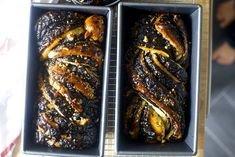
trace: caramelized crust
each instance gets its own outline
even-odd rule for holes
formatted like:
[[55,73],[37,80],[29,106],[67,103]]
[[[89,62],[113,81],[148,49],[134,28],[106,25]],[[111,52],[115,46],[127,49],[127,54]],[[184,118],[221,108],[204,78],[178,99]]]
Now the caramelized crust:
[[85,35],[85,39],[89,37],[90,37],[95,41],[103,42],[101,41],[103,41],[104,27],[104,21],[102,16],[92,16],[88,17],[85,21],[85,27],[86,31]]

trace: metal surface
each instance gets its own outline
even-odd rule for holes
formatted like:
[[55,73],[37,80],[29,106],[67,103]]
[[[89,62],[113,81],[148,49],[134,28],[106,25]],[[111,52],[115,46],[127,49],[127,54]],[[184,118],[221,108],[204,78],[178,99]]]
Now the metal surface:
[[[24,119],[23,134],[23,149],[24,153],[29,154],[45,155],[74,156],[102,156],[104,151],[105,125],[106,127],[107,98],[108,83],[109,71],[109,62],[111,46],[111,39],[112,17],[112,10],[107,7],[81,6],[55,5],[57,4],[32,4],[31,8],[30,23],[29,39],[28,50],[28,62],[26,90],[25,115]],[[34,26],[36,21],[40,15],[49,10],[71,10],[81,12],[87,14],[96,14],[105,16],[107,23],[106,27],[107,27],[105,46],[105,55],[103,73],[102,98],[101,107],[100,132],[99,138],[99,142],[94,146],[88,149],[82,150],[70,150],[50,148],[46,146],[39,145],[34,143],[33,136],[34,132],[33,127],[33,123],[35,119],[35,103],[37,99],[37,84],[39,68],[40,68],[39,61],[39,54],[37,49],[36,40],[36,36],[34,32]]]
[[[115,130],[115,148],[117,153],[122,155],[125,154],[154,155],[170,155],[174,156],[183,155],[195,155],[197,151],[198,125],[199,99],[199,87],[200,51],[201,29],[201,7],[198,5],[173,4],[133,3],[124,2],[119,4],[118,24],[117,49],[117,65],[116,72],[117,70],[116,81],[116,95]],[[191,44],[190,75],[190,91],[189,110],[185,111],[190,113],[188,120],[190,121],[188,127],[188,131],[185,138],[183,142],[176,143],[158,144],[148,144],[133,142],[128,140],[123,134],[122,123],[123,125],[122,117],[123,109],[124,107],[122,103],[122,85],[123,81],[122,66],[123,58],[122,54],[126,52],[126,45],[127,41],[125,40],[128,35],[128,29],[131,17],[136,16],[147,11],[163,12],[172,13],[176,13],[180,14],[188,20],[186,20],[188,28],[191,32]]]
[[[103,0],[100,5],[99,3],[97,6],[112,6],[118,3],[120,0]],[[77,0],[59,0],[59,3],[67,4],[82,5],[91,5],[89,4],[79,4],[81,3]],[[92,5],[94,5],[93,3]]]
[[112,0],[114,1],[110,3],[109,1],[106,5],[105,3],[105,6],[112,6],[116,4],[122,0]]

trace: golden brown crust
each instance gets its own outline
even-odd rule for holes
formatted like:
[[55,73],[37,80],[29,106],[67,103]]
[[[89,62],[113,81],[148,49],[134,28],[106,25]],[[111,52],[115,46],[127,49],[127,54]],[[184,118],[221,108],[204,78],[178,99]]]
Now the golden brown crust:
[[102,16],[92,16],[88,17],[85,21],[85,27],[86,31],[85,35],[85,39],[89,37],[90,37],[95,41],[103,42],[101,41],[103,41],[104,31],[104,20]]

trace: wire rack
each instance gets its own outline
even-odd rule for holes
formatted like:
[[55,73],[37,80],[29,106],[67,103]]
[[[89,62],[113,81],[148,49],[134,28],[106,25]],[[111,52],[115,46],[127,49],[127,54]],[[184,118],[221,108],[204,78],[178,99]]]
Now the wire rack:
[[112,8],[114,9],[113,19],[112,38],[110,58],[109,76],[108,95],[108,101],[107,124],[105,138],[104,155],[107,156],[114,156],[114,134],[115,116],[115,101],[116,75],[116,67],[117,39],[117,7]]

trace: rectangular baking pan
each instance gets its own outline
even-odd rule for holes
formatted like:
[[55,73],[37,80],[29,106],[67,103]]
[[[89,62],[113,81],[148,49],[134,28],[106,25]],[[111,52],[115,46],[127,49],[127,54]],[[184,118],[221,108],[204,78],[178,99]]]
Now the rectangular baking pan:
[[[138,3],[125,2],[119,3],[118,10],[118,24],[117,47],[117,56],[116,95],[116,101],[115,144],[115,150],[117,154],[122,155],[126,154],[127,155],[133,154],[138,155],[165,155],[174,156],[183,155],[188,156],[195,155],[197,151],[198,125],[199,97],[199,89],[200,49],[201,27],[201,8],[199,5],[177,4],[167,4],[145,3]],[[150,144],[134,142],[125,136],[123,132],[123,114],[125,111],[125,105],[123,96],[124,92],[123,84],[127,81],[126,77],[124,73],[124,65],[123,67],[124,59],[124,55],[127,51],[128,45],[125,43],[128,43],[127,39],[130,34],[130,29],[133,22],[133,17],[138,17],[142,14],[148,12],[173,13],[181,14],[185,21],[188,32],[191,39],[190,59],[189,74],[190,78],[189,79],[189,109],[186,111],[187,115],[188,127],[186,132],[186,136],[182,142],[175,143],[155,144]]]
[[[105,129],[106,121],[107,99],[108,75],[109,71],[108,71],[111,46],[111,39],[112,17],[112,10],[108,7],[81,6],[64,5],[52,4],[31,4],[30,21],[29,31],[28,52],[28,58],[27,73],[26,88],[25,111],[24,123],[23,130],[23,149],[24,153],[29,154],[47,155],[70,156],[103,156],[104,146]],[[35,119],[33,118],[35,113],[35,103],[37,99],[37,93],[35,92],[38,88],[37,84],[39,67],[39,58],[38,47],[36,43],[36,35],[34,31],[34,28],[36,21],[41,14],[50,10],[62,10],[77,11],[86,14],[94,14],[101,15],[106,17],[106,23],[105,50],[105,54],[103,72],[102,92],[101,109],[100,122],[99,139],[97,144],[90,148],[81,151],[77,150],[61,149],[49,148],[45,146],[39,144],[35,144],[33,137],[35,132],[36,131],[32,129],[34,124]]]

